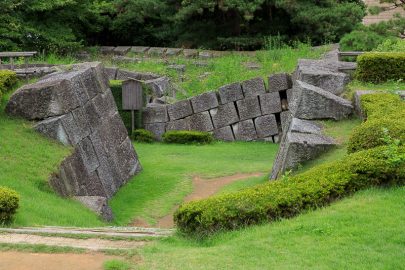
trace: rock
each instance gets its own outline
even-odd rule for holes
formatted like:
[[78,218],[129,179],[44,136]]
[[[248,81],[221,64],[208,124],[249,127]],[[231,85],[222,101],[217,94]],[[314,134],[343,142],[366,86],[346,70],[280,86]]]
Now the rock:
[[159,98],[166,94],[167,94],[170,92],[171,86],[170,80],[168,77],[164,76],[165,77],[162,77],[150,80],[145,81],[144,83],[147,87],[147,89],[149,89],[152,91],[151,95]]
[[356,91],[354,95],[354,108],[357,115],[364,119],[367,117],[365,116],[361,106],[361,99],[360,101],[361,96],[365,95],[366,94],[374,94],[375,92],[376,91],[368,90],[358,90],[360,91]]
[[254,120],[255,125],[258,138],[265,138],[270,136],[277,135],[279,132],[277,123],[275,115],[271,114],[273,115],[267,115],[259,117]]
[[107,75],[109,80],[116,80],[117,72],[118,72],[118,68],[114,67],[107,67],[109,68],[105,68],[105,71]]
[[160,78],[163,76],[155,74],[154,73],[136,72],[119,69],[117,73],[116,79],[119,80],[126,80],[130,78],[133,79],[146,81]]
[[194,113],[198,113],[204,111],[206,111],[213,108],[218,107],[218,100],[216,92],[207,92],[191,98],[190,99],[191,103]]
[[190,130],[193,130],[205,132],[211,131],[214,129],[209,112],[207,111],[199,113],[191,115],[193,116],[188,117],[188,120],[190,124]]
[[166,52],[166,56],[176,56],[180,54],[183,50],[184,49],[178,48],[168,48]]
[[101,54],[112,54],[114,51],[115,47],[109,46],[104,46],[100,47],[100,50]]
[[202,51],[200,52],[199,52],[198,56],[203,59],[207,59],[215,57],[214,56],[213,52],[209,51]]
[[304,133],[313,134],[317,134],[321,135],[322,134],[321,127],[312,121],[304,120],[296,118],[293,118],[291,122],[290,132]]
[[183,101],[179,101],[173,104],[168,105],[168,111],[169,117],[171,121],[179,119],[184,118],[193,114],[193,112],[190,101],[188,100],[181,100]]
[[105,197],[97,196],[77,196],[74,198],[88,208],[94,211],[106,221],[109,222],[113,220],[113,214],[111,209],[108,205],[107,199]]
[[283,113],[282,111],[280,115],[281,127],[283,132],[288,128],[287,124],[289,124],[288,121],[289,118],[292,117],[291,112],[289,111],[283,111]]
[[257,97],[252,97],[246,98],[242,100],[239,100],[236,102],[238,111],[239,113],[239,117],[241,121],[254,118],[261,115],[261,111],[258,97],[256,96]]
[[232,125],[232,127],[235,137],[236,140],[241,141],[252,141],[257,139],[257,136],[253,120],[249,119],[249,120],[242,121]]
[[134,57],[130,57],[122,56],[118,55],[120,56],[114,56],[112,59],[113,63],[114,62],[120,63],[118,62],[125,63],[138,63],[142,62],[142,59]]
[[249,80],[245,81],[241,83],[243,91],[244,96],[247,97],[252,97],[267,93],[266,92],[266,91],[263,79],[259,77]]
[[292,86],[292,82],[291,77],[289,74],[285,73],[280,73],[278,74],[274,74],[268,77],[270,78],[268,79],[269,85],[269,91],[272,92],[276,92],[286,90],[291,88]]
[[154,105],[152,106],[150,105],[145,108],[144,109],[142,115],[143,119],[143,123],[147,124],[152,123],[162,123],[170,121],[168,115],[167,111],[167,107],[163,105]]
[[236,100],[241,100],[244,98],[241,86],[239,83],[233,83],[221,87],[218,91],[219,92],[220,104],[225,104],[231,102],[238,101]]
[[318,87],[300,81],[296,81],[296,85],[294,87],[294,97],[292,102],[290,105],[290,109],[294,117],[308,120],[323,119],[331,119],[340,120],[348,117],[352,113],[353,107],[350,102]]
[[168,125],[164,122],[162,123],[150,123],[144,124],[144,128],[149,131],[153,133],[156,140],[161,141],[162,139],[163,134],[166,132],[166,125]]
[[133,46],[130,51],[137,54],[143,54],[147,52],[150,48],[151,47],[137,46]]
[[234,103],[226,103],[228,104],[221,105],[217,108],[212,109],[211,108],[210,113],[215,129],[218,129],[235,123],[239,121],[239,119]]
[[180,65],[172,64],[168,66],[168,69],[171,69],[175,70],[180,73],[184,73],[186,69],[186,65]]
[[153,56],[163,56],[165,53],[167,49],[168,48],[155,47],[151,47],[148,51],[148,55]]
[[130,51],[131,47],[127,46],[119,46],[114,49],[114,54],[119,55],[124,55],[128,53]]
[[264,94],[263,94],[259,96],[260,100],[261,111],[263,115],[278,113],[282,111],[280,96],[279,92],[272,92]]
[[184,49],[183,51],[183,55],[187,58],[193,58],[198,57],[198,50],[192,49]]
[[72,197],[102,197],[106,200],[112,197],[114,193],[134,175],[141,170],[137,155],[129,138],[127,132],[119,115],[110,89],[109,89],[107,77],[101,64],[97,63],[85,63],[61,68],[58,73],[47,77],[33,84],[24,86],[11,96],[7,111],[10,115],[21,116],[26,119],[39,121],[33,126],[37,131],[64,144],[73,146],[75,151],[60,164],[59,172],[52,176],[49,182],[56,192],[63,196]]
[[186,119],[181,119],[168,122],[166,126],[166,131],[175,130],[190,130],[190,118],[184,118]]
[[176,100],[178,99],[168,96],[164,96],[160,98],[154,98],[153,103],[158,104],[172,104],[178,101]]
[[230,126],[225,126],[225,127],[218,129],[214,130],[213,133],[215,139],[223,141],[233,141],[235,140],[232,129]]

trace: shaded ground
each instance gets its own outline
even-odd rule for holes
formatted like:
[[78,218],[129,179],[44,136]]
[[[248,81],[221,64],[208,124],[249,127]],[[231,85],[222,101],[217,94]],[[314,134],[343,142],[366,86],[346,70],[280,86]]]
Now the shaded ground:
[[100,253],[78,254],[47,254],[31,253],[9,252],[0,252],[0,270],[48,270],[52,269],[63,270],[103,270],[103,261],[113,258]]
[[[264,174],[259,172],[257,173],[237,174],[229,176],[210,179],[204,179],[199,176],[193,177],[193,192],[184,198],[184,202],[187,202],[207,198],[217,193],[223,187],[234,182],[247,179],[247,178],[264,176],[262,175]],[[173,215],[178,207],[177,205],[169,214],[159,219],[155,227],[162,228],[173,228],[174,226]],[[132,225],[142,227],[150,227],[150,225],[145,221],[141,219],[136,219]]]

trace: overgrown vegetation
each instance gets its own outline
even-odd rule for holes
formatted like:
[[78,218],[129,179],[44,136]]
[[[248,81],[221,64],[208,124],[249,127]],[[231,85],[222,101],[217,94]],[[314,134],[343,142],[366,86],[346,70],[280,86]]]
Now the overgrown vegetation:
[[19,195],[15,191],[8,188],[2,187],[0,185],[0,225],[8,224],[12,221],[17,210],[19,206]]
[[18,80],[15,72],[8,70],[0,70],[0,101],[1,103],[2,96],[9,90],[16,85]]
[[191,131],[174,130],[172,131],[167,131],[163,136],[163,140],[165,143],[178,144],[209,144],[213,142],[213,135],[207,132]]

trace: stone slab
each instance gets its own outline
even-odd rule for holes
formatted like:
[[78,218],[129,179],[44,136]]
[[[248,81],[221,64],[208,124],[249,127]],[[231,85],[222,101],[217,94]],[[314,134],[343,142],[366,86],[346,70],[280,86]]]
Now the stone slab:
[[241,121],[254,118],[259,116],[261,115],[261,111],[260,106],[259,99],[256,95],[255,97],[251,97],[240,100],[236,102],[239,115],[239,117]]
[[221,87],[218,91],[219,92],[220,104],[225,104],[231,102],[237,101],[238,100],[242,100],[244,97],[242,89],[240,83],[233,83]]
[[267,115],[256,118],[254,121],[258,138],[264,138],[279,134],[278,126],[277,123],[275,115]]
[[167,50],[167,48],[157,47],[152,47],[147,51],[148,55],[155,56],[163,56]]
[[261,111],[263,115],[278,113],[282,111],[281,101],[279,92],[271,92],[269,93],[263,94],[258,97],[260,97],[260,101]]
[[180,53],[184,50],[180,48],[168,48],[165,54],[168,56],[176,56],[180,54],[182,54]]
[[225,141],[233,141],[235,140],[233,132],[231,126],[225,126],[225,127],[218,129],[214,130],[213,133],[214,138],[218,140]]
[[241,141],[252,141],[257,139],[257,135],[253,120],[249,119],[249,120],[242,121],[232,125],[233,132],[236,140]]
[[279,74],[274,74],[270,76],[269,76],[268,80],[269,84],[269,91],[272,92],[276,92],[286,90],[291,88],[292,86],[292,82],[291,77],[289,74],[285,73],[277,73]]
[[118,72],[118,68],[114,67],[107,67],[109,68],[105,68],[105,70],[109,80],[116,80],[117,72]]
[[143,111],[142,115],[144,124],[157,123],[164,123],[169,121],[169,119],[167,111],[167,106],[163,105],[154,105],[150,106],[147,106]]
[[129,46],[119,46],[114,49],[114,54],[120,55],[124,55],[128,53],[130,51],[131,47]]
[[167,121],[166,127],[166,131],[177,130],[190,130],[190,123],[189,118],[184,118],[186,119],[181,119],[168,122]]
[[190,99],[194,113],[198,113],[201,112],[206,111],[213,108],[218,107],[218,100],[216,92],[208,92],[195,96],[191,98]]
[[146,53],[150,48],[151,47],[139,46],[132,46],[130,51],[134,53],[141,54]]
[[207,111],[191,115],[189,118],[190,128],[190,130],[193,130],[205,132],[211,131],[214,129],[210,114],[209,113],[208,111]]
[[257,77],[259,78],[254,78],[243,82],[241,83],[243,91],[244,96],[247,97],[252,97],[257,96],[263,94],[267,93],[266,92],[264,81],[261,77]]
[[191,105],[190,100],[182,100],[182,101],[175,102],[177,103],[167,105],[169,117],[171,121],[176,120],[183,118],[184,118],[193,114],[192,106]]
[[236,108],[234,104],[235,103],[226,103],[228,104],[221,105],[217,108],[212,109],[211,108],[210,113],[214,126],[214,128],[217,129],[233,124],[239,121],[239,119]]
[[162,139],[163,134],[166,132],[166,127],[167,123],[146,123],[148,124],[144,124],[144,128],[149,131],[153,133],[155,139],[159,141],[163,140]]

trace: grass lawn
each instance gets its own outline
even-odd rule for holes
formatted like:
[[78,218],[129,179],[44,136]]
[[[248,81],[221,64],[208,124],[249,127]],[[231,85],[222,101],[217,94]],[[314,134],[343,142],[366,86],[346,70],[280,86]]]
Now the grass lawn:
[[195,241],[176,236],[158,242],[141,250],[143,261],[136,269],[216,269],[367,269],[402,269],[405,264],[405,236],[403,232],[405,224],[405,187],[389,189],[373,189],[360,192],[353,196],[338,202],[329,207],[310,212],[289,220],[283,220],[271,224],[252,227],[242,230],[220,234],[202,242]]
[[377,84],[362,82],[357,80],[353,80],[353,81],[349,83],[347,87],[347,91],[345,93],[345,97],[349,98],[350,100],[353,96],[355,91],[360,90],[365,90],[386,91],[392,91],[405,90],[405,81],[390,81],[383,83]]
[[[146,144],[136,143],[135,146],[144,170],[132,181],[117,192],[110,204],[115,214],[115,224],[124,225],[130,223],[135,217],[143,219],[154,225],[157,219],[169,213],[175,205],[181,203],[184,197],[192,191],[192,176],[198,175],[204,178],[208,178],[244,173],[260,172],[269,173],[278,148],[276,144],[257,142],[240,142],[230,143],[218,142],[211,145],[170,145],[158,143],[152,144]],[[256,178],[244,181],[246,185],[252,185],[256,183]]]

